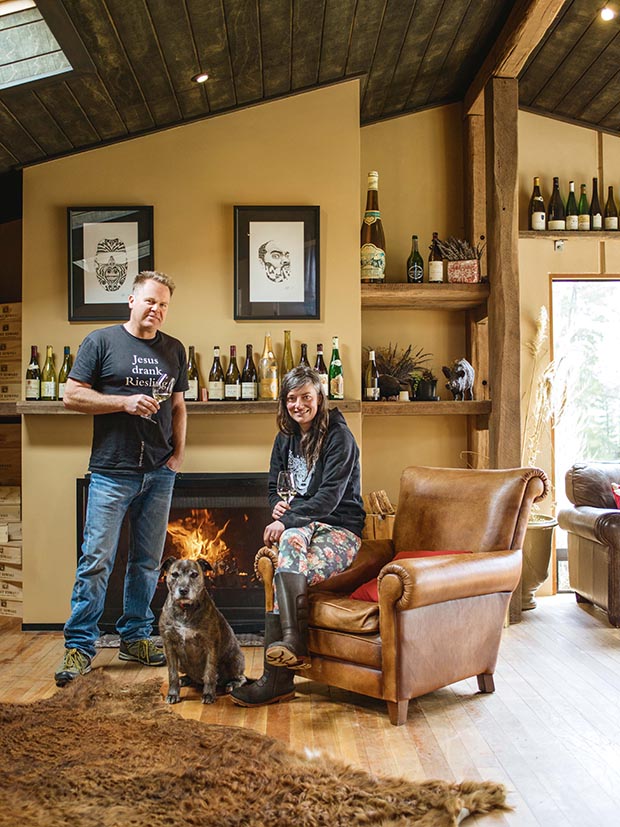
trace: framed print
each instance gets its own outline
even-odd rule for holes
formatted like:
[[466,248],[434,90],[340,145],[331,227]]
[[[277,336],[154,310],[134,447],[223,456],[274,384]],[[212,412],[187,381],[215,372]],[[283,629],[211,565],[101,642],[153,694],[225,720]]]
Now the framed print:
[[154,270],[153,239],[153,206],[130,207],[68,207],[68,231],[69,321],[123,321],[129,318],[128,300],[135,276],[142,270]]
[[318,319],[320,315],[320,249],[319,234],[320,208],[316,206],[234,206],[234,319],[239,320],[263,320]]

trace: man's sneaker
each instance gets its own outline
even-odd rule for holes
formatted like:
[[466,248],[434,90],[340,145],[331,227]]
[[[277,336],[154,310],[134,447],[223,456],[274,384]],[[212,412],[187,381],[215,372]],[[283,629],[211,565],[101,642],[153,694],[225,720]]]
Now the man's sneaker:
[[152,640],[148,638],[130,642],[120,641],[119,659],[121,660],[138,662],[147,666],[162,666],[166,665],[166,659],[164,653],[155,644]]
[[61,687],[72,681],[76,677],[80,675],[84,675],[91,671],[91,658],[77,648],[70,648],[65,651],[62,663],[59,668],[55,673],[55,677],[56,685]]

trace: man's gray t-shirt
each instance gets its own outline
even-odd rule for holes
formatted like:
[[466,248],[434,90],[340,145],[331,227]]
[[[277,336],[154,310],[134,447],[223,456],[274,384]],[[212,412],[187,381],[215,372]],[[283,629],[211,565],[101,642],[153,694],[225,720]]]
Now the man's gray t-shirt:
[[[188,387],[185,349],[180,341],[159,331],[153,339],[136,338],[127,331],[122,324],[94,331],[86,337],[80,347],[70,374],[70,378],[91,385],[93,389],[104,394],[126,395],[151,393],[151,388],[159,374],[165,373],[175,378],[174,392],[186,391]],[[121,412],[95,415],[89,470],[102,473],[144,473],[163,466],[173,453],[171,400],[166,400],[151,420]]]

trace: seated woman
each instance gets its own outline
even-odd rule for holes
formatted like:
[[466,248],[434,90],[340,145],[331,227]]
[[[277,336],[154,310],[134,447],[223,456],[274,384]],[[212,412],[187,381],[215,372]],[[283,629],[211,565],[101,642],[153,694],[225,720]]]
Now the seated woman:
[[[264,544],[278,547],[278,563],[274,580],[278,612],[266,612],[264,672],[262,677],[233,691],[231,700],[240,705],[251,707],[294,698],[294,671],[310,666],[307,642],[308,609],[307,588],[350,566],[359,550],[365,515],[360,494],[359,448],[340,411],[328,409],[318,373],[311,368],[297,367],[287,373],[282,382],[277,418],[279,430],[272,450],[269,475],[269,501],[274,519],[264,530]],[[289,471],[293,474],[296,494],[289,506],[277,494],[277,479],[280,471]]]

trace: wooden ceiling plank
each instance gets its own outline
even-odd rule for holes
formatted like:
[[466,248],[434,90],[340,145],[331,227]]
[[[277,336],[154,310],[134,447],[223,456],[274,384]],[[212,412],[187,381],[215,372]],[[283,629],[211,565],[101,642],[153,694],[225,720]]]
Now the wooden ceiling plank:
[[9,104],[11,113],[39,146],[43,149],[46,155],[53,156],[67,152],[75,148],[74,144],[69,140],[60,126],[41,102],[35,90],[26,97],[22,96],[16,97]]
[[[579,119],[587,123],[598,126],[604,123],[605,121],[617,107],[620,100],[620,69],[617,69],[614,75],[606,80],[605,84],[599,91],[578,114]],[[616,66],[620,65],[618,62]]]
[[294,90],[306,88],[316,84],[318,80],[325,13],[325,0],[297,0],[293,6],[292,59],[292,86]]
[[63,82],[44,86],[37,90],[37,96],[49,114],[56,119],[60,118],[62,131],[67,137],[73,148],[94,145],[101,140],[101,137],[69,86],[67,82]]
[[222,0],[186,0],[189,17],[197,50],[198,62],[197,70],[209,72],[209,79],[205,90],[211,111],[230,109],[235,105],[236,101],[228,36]]
[[517,0],[499,36],[493,45],[467,92],[464,101],[464,114],[480,107],[480,98],[486,84],[491,77],[497,76],[517,78],[530,55],[544,36],[563,6],[566,0]]
[[604,115],[618,100],[618,89],[615,90],[615,101],[610,105],[611,96],[608,86],[618,74],[620,63],[620,34],[616,34],[614,38],[591,63],[569,90],[557,104],[554,110],[570,118],[581,118],[586,110],[593,112],[596,107],[591,105],[598,101],[599,115]]
[[256,5],[245,0],[224,0],[225,19],[227,28],[236,94],[236,105],[241,105],[261,100],[263,96],[260,38],[258,11]]
[[87,2],[69,4],[66,9],[91,56],[99,76],[108,89],[110,95],[130,134],[145,131],[155,126],[153,118],[147,106],[106,6],[101,0],[87,0]]
[[264,96],[268,98],[284,95],[291,91],[292,38],[292,10],[290,0],[259,0],[260,40],[261,40]]
[[319,72],[319,83],[326,83],[342,79],[345,75],[356,6],[356,0],[327,0],[325,15]]
[[67,83],[81,108],[86,112],[92,124],[103,141],[126,137],[128,133],[127,126],[113,101],[107,88],[100,77],[95,74],[78,74],[67,79]]
[[0,134],[2,138],[2,143],[8,152],[18,159],[19,164],[27,164],[45,159],[45,150],[18,120],[4,95],[2,100],[0,100]]
[[345,73],[349,76],[360,76],[360,100],[363,101],[365,96],[367,83],[374,64],[380,34],[390,0],[358,0],[352,27]]
[[383,111],[386,97],[389,88],[402,52],[406,34],[410,24],[415,3],[409,4],[390,2],[387,6],[382,22],[372,63],[369,67],[369,72],[361,104],[361,116],[363,121],[369,121],[377,119]]

